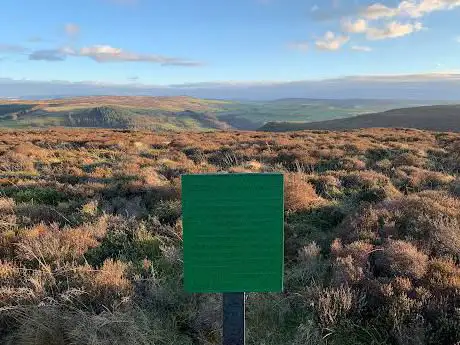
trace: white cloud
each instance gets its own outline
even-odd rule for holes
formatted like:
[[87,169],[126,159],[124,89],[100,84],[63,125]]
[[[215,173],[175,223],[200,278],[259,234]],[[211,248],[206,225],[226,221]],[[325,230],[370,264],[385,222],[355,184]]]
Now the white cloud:
[[339,49],[345,44],[349,41],[349,37],[344,35],[337,35],[330,31],[327,31],[323,38],[318,39],[315,43],[316,47],[321,50],[334,51],[338,50]]
[[288,48],[295,50],[303,51],[307,51],[309,48],[309,43],[306,41],[295,41],[297,42],[292,42],[288,44]]
[[109,62],[145,62],[158,63],[162,65],[191,66],[198,66],[203,64],[199,62],[152,54],[140,54],[127,51],[120,48],[116,48],[106,45],[94,45],[96,46],[84,47],[79,50],[77,54],[79,56],[86,56],[100,63]]
[[393,17],[397,15],[397,10],[393,8],[390,8],[382,4],[378,3],[371,5],[364,10],[362,14],[365,18],[374,20],[377,19],[388,17]]
[[420,18],[421,17],[432,12],[439,11],[451,10],[457,7],[460,7],[460,0],[405,0],[400,2],[398,6],[394,7],[389,7],[381,3],[376,3],[365,8],[362,12],[362,14],[365,18],[374,20],[383,18],[402,17]]
[[366,52],[370,52],[374,50],[370,47],[366,46],[361,46],[355,45],[351,47],[352,50],[357,51]]
[[460,43],[460,36],[458,36],[457,38],[456,36],[456,40],[455,38],[456,42]]
[[120,61],[129,61],[135,60],[139,58],[136,54],[125,52],[121,48],[116,48],[106,45],[96,45],[94,46],[81,48],[77,54],[77,55],[82,56],[86,56],[91,58],[99,62]]
[[[343,14],[340,24],[343,34],[335,34],[329,30],[324,37],[316,39],[315,45],[319,49],[333,51],[339,49],[350,40],[349,34],[362,34],[369,40],[381,40],[402,37],[423,30],[424,26],[420,20],[412,21],[395,19],[398,18],[419,18],[434,11],[448,10],[460,7],[460,0],[404,0],[399,2],[398,5],[393,7],[380,3],[375,3],[367,7],[362,12]],[[318,6],[314,5],[312,12],[318,12]],[[296,48],[295,44],[290,44],[290,48]],[[357,17],[357,13],[362,15]],[[368,48],[363,51],[369,51]]]
[[417,32],[423,29],[423,24],[420,22],[410,23],[404,24],[394,21],[389,23],[388,23],[382,28],[377,28],[371,27],[366,30],[366,35],[367,39],[372,40],[382,40],[384,39],[401,37]]
[[64,28],[64,29],[66,33],[69,37],[73,37],[78,35],[80,31],[80,27],[76,24],[72,23],[67,23]]
[[79,57],[87,57],[100,63],[117,62],[143,62],[156,63],[165,66],[197,66],[204,65],[200,62],[183,59],[152,54],[142,54],[126,51],[120,48],[112,47],[108,45],[96,45],[78,49],[74,49],[70,47],[63,47],[59,49],[39,50],[32,52],[29,56],[29,60],[56,61],[64,61],[68,56]]
[[366,20],[362,19],[358,19],[355,21],[353,21],[349,19],[343,19],[341,23],[343,30],[349,33],[365,33],[368,27],[368,24]]
[[[460,7],[460,0],[404,0],[397,1],[397,5],[391,6],[385,5],[383,1],[374,3],[357,12],[345,14],[341,18],[340,23],[341,29],[345,34],[343,36],[331,37],[317,40],[316,45],[319,49],[328,50],[337,50],[350,39],[347,34],[364,34],[368,40],[380,40],[401,37],[423,30],[424,27],[420,19],[411,21],[411,18],[421,18],[430,13],[437,11],[445,11],[454,9]],[[398,18],[407,18],[405,20]]]

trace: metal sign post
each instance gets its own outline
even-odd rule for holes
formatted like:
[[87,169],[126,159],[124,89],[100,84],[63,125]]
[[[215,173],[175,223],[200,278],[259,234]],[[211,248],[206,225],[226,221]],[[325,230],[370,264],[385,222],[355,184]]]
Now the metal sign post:
[[283,287],[284,219],[283,174],[268,174],[220,174],[182,175],[183,244],[184,252],[184,279],[185,291],[193,293],[223,293],[223,345],[245,345],[245,292],[281,292]]
[[223,293],[223,345],[245,345],[245,293]]

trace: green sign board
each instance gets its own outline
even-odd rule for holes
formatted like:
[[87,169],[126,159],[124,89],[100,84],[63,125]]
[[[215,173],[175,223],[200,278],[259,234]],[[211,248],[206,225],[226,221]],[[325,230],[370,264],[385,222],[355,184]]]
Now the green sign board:
[[280,292],[283,287],[283,227],[284,223],[283,204],[283,174],[206,174],[202,175],[182,175],[182,196],[185,291],[208,293],[215,292]]

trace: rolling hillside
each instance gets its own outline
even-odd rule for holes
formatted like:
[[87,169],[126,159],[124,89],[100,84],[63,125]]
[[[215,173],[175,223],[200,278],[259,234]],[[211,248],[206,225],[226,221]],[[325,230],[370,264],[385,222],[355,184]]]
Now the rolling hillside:
[[270,122],[261,127],[260,130],[265,131],[292,131],[312,129],[327,130],[338,130],[364,128],[376,128],[380,127],[385,128],[410,128],[440,131],[460,131],[460,105],[438,105],[434,106],[429,106],[406,108],[396,109],[378,113],[361,115],[353,117],[326,121],[302,123],[296,122]]
[[59,126],[68,127],[83,127],[117,129],[133,129],[155,131],[180,131],[189,130],[193,131],[212,130],[255,130],[270,122],[283,121],[296,123],[318,121],[344,119],[363,114],[386,111],[390,109],[433,104],[429,101],[379,100],[331,100],[292,98],[261,102],[250,101],[221,101],[182,97],[110,96],[97,96],[93,97],[81,97],[44,100],[8,100],[0,101],[0,127],[20,129],[25,128],[43,128]]
[[442,101],[422,100],[421,101],[399,100],[350,99],[318,99],[296,98],[285,98],[276,100],[260,102],[255,101],[235,102],[225,104],[225,111],[219,114],[219,118],[237,129],[244,129],[255,130],[267,123],[275,121],[298,122],[304,122],[323,121],[347,118],[363,114],[381,112],[397,108],[413,107],[437,104],[446,104]]
[[79,97],[77,98],[36,101],[10,101],[0,104],[0,127],[22,128],[63,126],[68,127],[88,127],[126,129],[138,129],[158,131],[169,131],[219,129],[228,129],[229,127],[226,123],[218,120],[215,116],[226,102],[189,98],[191,97]]

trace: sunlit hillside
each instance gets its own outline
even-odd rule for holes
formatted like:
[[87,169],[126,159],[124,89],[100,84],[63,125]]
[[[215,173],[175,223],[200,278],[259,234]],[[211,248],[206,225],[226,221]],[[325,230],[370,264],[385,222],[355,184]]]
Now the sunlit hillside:
[[109,96],[63,98],[44,100],[0,100],[0,127],[22,129],[34,128],[65,127],[149,130],[158,132],[163,131],[201,131],[234,129],[243,130],[255,130],[272,121],[286,121],[295,126],[300,122],[306,122],[344,119],[361,114],[383,111],[399,107],[409,107],[419,104],[435,104],[431,101],[377,100],[358,100],[285,99],[270,101],[223,101],[184,97]]

